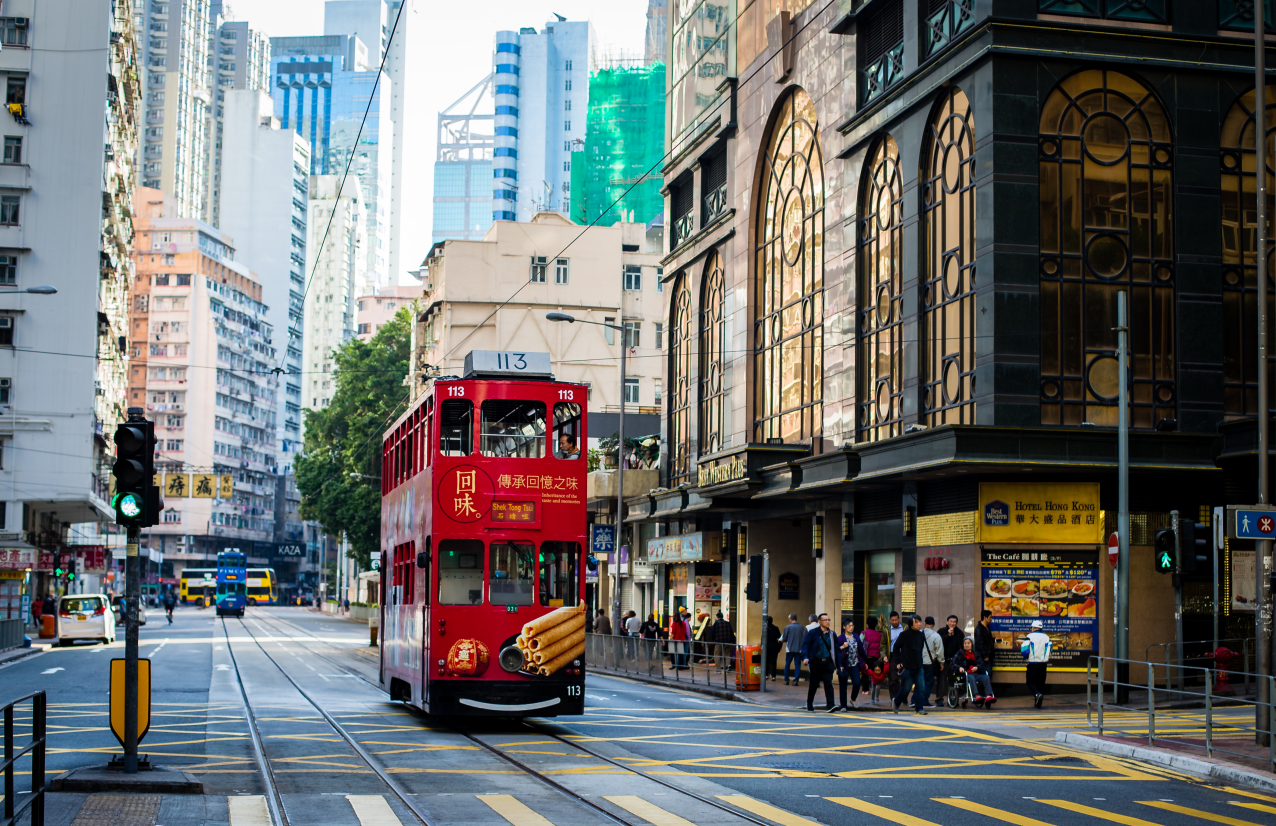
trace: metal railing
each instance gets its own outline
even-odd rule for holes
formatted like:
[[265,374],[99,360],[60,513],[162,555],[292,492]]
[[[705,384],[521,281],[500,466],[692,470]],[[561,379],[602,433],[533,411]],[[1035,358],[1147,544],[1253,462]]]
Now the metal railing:
[[[46,753],[46,719],[47,699],[45,691],[38,691],[13,700],[3,707],[3,738],[4,758],[3,769],[4,799],[3,818],[0,822],[0,826],[13,826],[24,813],[30,810],[29,826],[44,826],[44,809]],[[32,705],[30,741],[15,754],[15,732],[14,707],[29,700]],[[29,754],[31,761],[31,788],[26,800],[17,805],[14,776],[14,769],[16,762]]]
[[[1166,689],[1170,688],[1170,665],[1186,665],[1191,662],[1202,664],[1214,661],[1215,642],[1211,640],[1153,643],[1145,648],[1145,660],[1151,661],[1153,650],[1159,647],[1162,651],[1161,663],[1165,666]],[[1233,671],[1230,665],[1226,668],[1216,668],[1239,676],[1248,677],[1251,664],[1257,662],[1253,650],[1254,640],[1251,636],[1247,638],[1231,638],[1218,640],[1218,647],[1225,647],[1240,655],[1236,661],[1240,666],[1239,670]],[[1252,683],[1243,682],[1247,689],[1254,687]]]
[[[586,664],[591,668],[622,674],[632,674],[654,679],[722,687],[726,689],[737,689],[737,670],[746,654],[737,644],[694,641],[676,641],[588,633],[586,637]],[[753,665],[759,665],[755,652]]]
[[19,618],[0,620],[0,651],[18,647],[22,645],[24,634],[24,620]]
[[[1276,732],[1276,699],[1263,704],[1252,698],[1217,694],[1215,669],[1208,668],[1101,657],[1091,657],[1087,665],[1086,688],[1087,723],[1103,735],[1105,727],[1117,733],[1129,732],[1132,723],[1131,714],[1146,719],[1146,739],[1149,746],[1161,743],[1203,749],[1210,758],[1220,752],[1252,760],[1260,759],[1256,750],[1236,751],[1240,742],[1255,743],[1260,733],[1256,721],[1266,718],[1269,732]],[[1118,682],[1118,665],[1145,670],[1145,682]],[[1276,677],[1231,671],[1229,677],[1242,676],[1268,682],[1268,698],[1276,697]],[[1146,697],[1137,704],[1133,696],[1124,706],[1115,702],[1120,688],[1146,693]],[[1266,759],[1272,771],[1276,771],[1276,736],[1268,736]],[[1160,687],[1156,671],[1168,669],[1182,673],[1164,676],[1165,687]],[[1165,708],[1168,703],[1189,703],[1200,706],[1189,710]],[[1118,712],[1124,716],[1105,725],[1105,712]],[[1194,731],[1201,731],[1201,742],[1183,739]],[[1157,734],[1158,706],[1160,714],[1169,720],[1162,720],[1163,733]],[[1225,701],[1226,718],[1219,719],[1219,700]],[[1248,717],[1233,713],[1242,707],[1253,711]],[[1143,719],[1134,723],[1142,733]],[[1232,744],[1233,748],[1219,745],[1219,741]],[[1171,689],[1171,681],[1180,686]],[[1203,720],[1197,719],[1203,708]]]

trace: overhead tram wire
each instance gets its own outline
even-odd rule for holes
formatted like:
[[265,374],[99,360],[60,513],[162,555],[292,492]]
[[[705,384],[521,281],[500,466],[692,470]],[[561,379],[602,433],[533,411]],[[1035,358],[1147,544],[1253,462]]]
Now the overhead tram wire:
[[[556,254],[547,260],[559,257],[565,252],[604,216],[659,167],[665,163],[672,155],[672,149],[665,153],[642,175],[604,209],[591,221]],[[765,59],[748,75],[737,86],[747,83],[774,59],[783,53],[785,48],[837,1],[830,0],[816,13],[812,14],[808,20],[800,29],[796,29],[784,43],[770,56]],[[530,283],[530,278],[521,285],[463,338],[439,359],[439,365],[443,362],[489,321],[498,312],[509,303]],[[706,111],[705,120],[715,111],[723,107],[728,102],[724,99],[718,102],[713,108]],[[738,17],[727,28],[737,27]]]

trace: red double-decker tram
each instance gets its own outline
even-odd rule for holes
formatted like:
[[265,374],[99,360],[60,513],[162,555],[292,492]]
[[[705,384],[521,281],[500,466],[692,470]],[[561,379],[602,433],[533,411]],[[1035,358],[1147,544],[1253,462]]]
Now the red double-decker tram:
[[553,380],[547,353],[475,351],[466,357],[464,378],[438,377],[383,437],[382,572],[380,679],[389,695],[433,715],[545,716],[583,713],[586,442],[587,387]]

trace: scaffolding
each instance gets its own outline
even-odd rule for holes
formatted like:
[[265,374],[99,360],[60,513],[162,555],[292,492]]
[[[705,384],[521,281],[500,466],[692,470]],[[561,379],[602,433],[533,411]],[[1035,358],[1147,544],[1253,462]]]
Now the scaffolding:
[[573,151],[571,165],[572,219],[579,223],[589,223],[597,219],[598,225],[609,226],[621,220],[647,223],[663,211],[661,167],[664,150],[665,104],[665,66],[660,62],[647,67],[614,67],[601,69],[591,74],[585,142],[579,151]]

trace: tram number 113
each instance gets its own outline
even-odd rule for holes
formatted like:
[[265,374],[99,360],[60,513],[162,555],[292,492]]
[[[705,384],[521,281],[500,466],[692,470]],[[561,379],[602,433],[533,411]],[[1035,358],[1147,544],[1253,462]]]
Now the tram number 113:
[[567,696],[572,697],[574,696],[577,697],[581,696],[582,686],[576,685],[567,685]]

